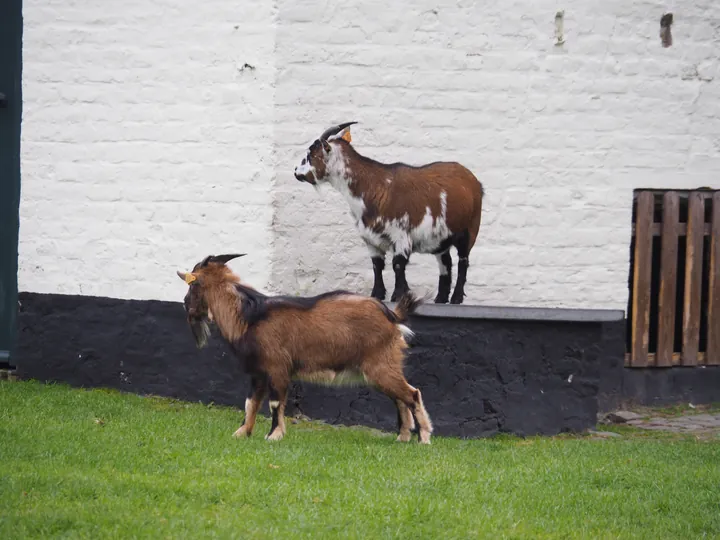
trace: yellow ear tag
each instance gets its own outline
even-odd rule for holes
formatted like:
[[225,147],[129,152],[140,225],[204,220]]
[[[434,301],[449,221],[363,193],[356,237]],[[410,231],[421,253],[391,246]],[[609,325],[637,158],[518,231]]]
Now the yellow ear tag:
[[191,273],[187,273],[185,276],[185,281],[188,285],[192,283],[197,280],[196,276]]
[[351,141],[351,136],[349,128],[344,134],[343,133],[342,139],[350,143]]

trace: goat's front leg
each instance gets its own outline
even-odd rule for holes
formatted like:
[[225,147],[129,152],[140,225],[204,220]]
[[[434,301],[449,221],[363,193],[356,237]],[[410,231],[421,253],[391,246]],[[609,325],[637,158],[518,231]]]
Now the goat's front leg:
[[438,293],[435,299],[435,303],[446,303],[449,301],[452,277],[452,258],[449,250],[437,256],[439,271]]
[[383,278],[383,272],[385,265],[385,253],[374,246],[367,244],[370,254],[373,267],[374,281],[371,297],[375,298],[382,301],[385,300],[386,294],[386,290]]
[[267,391],[267,384],[265,379],[260,376],[255,376],[251,378],[251,386],[249,395],[245,403],[245,416],[242,424],[239,429],[232,435],[237,438],[250,436],[255,425],[257,412],[261,405]]
[[415,428],[415,422],[412,414],[410,410],[400,399],[395,399],[398,415],[398,425],[399,433],[396,440],[399,442],[408,442],[411,440],[412,432]]
[[392,261],[394,273],[395,273],[395,287],[391,299],[392,302],[399,300],[405,293],[409,291],[409,286],[406,279],[405,270],[408,263],[411,252],[411,246],[408,238],[407,245],[397,246],[394,251],[395,254]]
[[270,383],[269,400],[269,405],[272,417],[272,422],[270,431],[265,438],[270,441],[278,441],[282,439],[286,433],[285,414],[284,416],[288,390],[288,384],[283,382],[276,382],[272,379]]

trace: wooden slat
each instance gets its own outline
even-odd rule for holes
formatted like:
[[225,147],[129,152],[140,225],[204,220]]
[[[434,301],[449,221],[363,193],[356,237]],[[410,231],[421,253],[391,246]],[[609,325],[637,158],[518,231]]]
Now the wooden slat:
[[[662,223],[654,223],[651,228],[653,236],[662,236]],[[682,236],[686,235],[687,229],[687,223],[678,223],[678,235]],[[703,234],[708,237],[711,233],[711,224],[705,223],[703,229]],[[632,232],[635,233],[635,227],[633,224]]]
[[687,244],[686,251],[683,326],[683,334],[682,357],[683,365],[693,366],[698,364],[700,319],[701,310],[702,255],[703,247],[704,200],[700,193],[694,192],[689,195]]
[[[682,357],[681,353],[673,353],[672,358],[672,366],[678,366],[682,364]],[[656,364],[656,353],[648,353],[648,363],[652,365],[652,364]],[[638,367],[631,365],[631,355],[628,353],[626,353],[625,358],[625,367]],[[699,363],[704,364],[706,357],[706,353],[700,352],[698,356]]]
[[710,240],[710,256],[708,308],[707,343],[706,364],[711,365],[720,365],[720,192],[714,192],[712,200],[712,232]]
[[677,269],[679,206],[679,198],[677,192],[665,192],[663,199],[663,220],[662,224],[660,282],[658,310],[658,332],[656,365],[663,367],[672,365],[672,357],[674,345]]
[[631,349],[631,365],[639,367],[647,366],[648,360],[650,300],[652,243],[651,228],[653,221],[654,197],[652,192],[639,192],[637,199],[636,225],[633,282]]

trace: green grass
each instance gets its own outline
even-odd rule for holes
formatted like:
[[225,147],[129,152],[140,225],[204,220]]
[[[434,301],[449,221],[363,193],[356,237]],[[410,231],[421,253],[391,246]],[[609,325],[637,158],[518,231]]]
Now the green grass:
[[513,437],[469,441],[436,437],[430,447],[395,443],[393,438],[370,430],[337,428],[309,423],[290,424],[287,437],[278,444],[264,441],[269,422],[262,418],[252,439],[239,441],[230,437],[242,419],[236,410],[102,391],[85,391],[29,382],[0,382],[0,538],[50,537],[121,538],[560,538],[677,538],[720,537],[720,444],[684,438],[661,440],[633,436],[632,430],[623,430],[625,437],[606,440],[576,437],[518,439]]

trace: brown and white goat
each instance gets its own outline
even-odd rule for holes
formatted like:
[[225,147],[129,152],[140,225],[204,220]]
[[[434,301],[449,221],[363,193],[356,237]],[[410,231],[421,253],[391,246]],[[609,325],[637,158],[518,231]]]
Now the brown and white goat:
[[244,366],[251,379],[251,391],[245,403],[245,416],[242,426],[234,433],[236,437],[250,436],[255,425],[256,415],[268,392],[273,425],[265,439],[281,440],[286,432],[284,413],[289,386],[294,379],[329,385],[360,383],[372,385],[386,394],[397,404],[399,423],[398,441],[409,442],[416,418],[420,443],[429,443],[432,427],[419,390],[409,385],[403,374],[406,340],[412,333],[403,323],[419,303],[411,294],[403,296],[393,311],[378,300],[341,291],[334,291],[314,297],[268,297],[241,282],[225,263],[241,255],[208,256],[188,273],[178,272],[179,277],[190,286],[184,300],[186,315],[198,348],[205,347],[210,333],[209,322],[213,321]]
[[450,302],[457,305],[463,303],[469,256],[479,232],[484,191],[481,183],[467,168],[455,162],[436,162],[417,167],[401,163],[383,164],[361,155],[350,144],[349,126],[357,122],[349,122],[327,129],[309,148],[307,154],[294,172],[296,179],[316,186],[322,182],[328,182],[346,198],[362,238],[369,249],[374,272],[374,284],[371,296],[384,301],[386,292],[382,274],[386,253],[392,249],[393,255],[392,264],[395,274],[395,286],[391,301],[399,299],[409,288],[404,271],[412,253],[428,253],[436,255],[440,273],[436,303],[448,303],[452,278],[452,259],[449,248],[455,247],[459,256],[457,281]]

